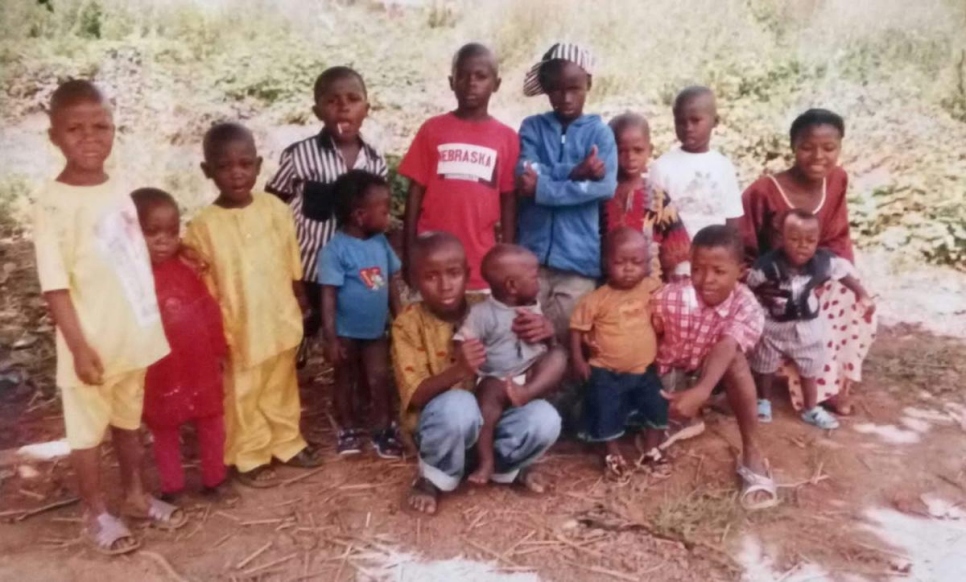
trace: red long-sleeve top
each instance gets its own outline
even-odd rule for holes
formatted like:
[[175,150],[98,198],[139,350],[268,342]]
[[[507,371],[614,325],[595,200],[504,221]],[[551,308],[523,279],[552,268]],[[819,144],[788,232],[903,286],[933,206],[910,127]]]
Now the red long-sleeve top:
[[[759,256],[775,248],[780,242],[780,227],[778,221],[782,214],[793,208],[771,178],[765,176],[760,178],[745,190],[742,197],[744,213],[741,223],[741,232],[749,265]],[[820,201],[814,214],[818,217],[821,227],[819,246],[827,248],[842,258],[854,263],[853,245],[850,236],[847,202],[848,175],[842,168],[836,168],[826,178],[824,199]]]
[[153,266],[156,292],[164,330],[171,350],[169,355],[149,367],[146,379],[143,418],[148,427],[164,427],[177,426],[194,419],[223,414],[223,380],[221,366],[227,352],[220,308],[195,270],[178,257]]

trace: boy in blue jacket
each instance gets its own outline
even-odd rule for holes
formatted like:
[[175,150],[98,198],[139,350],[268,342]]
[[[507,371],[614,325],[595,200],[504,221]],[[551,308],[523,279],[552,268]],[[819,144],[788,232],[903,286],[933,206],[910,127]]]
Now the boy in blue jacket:
[[571,314],[580,298],[594,289],[601,274],[600,204],[612,197],[616,189],[617,155],[613,133],[598,115],[584,115],[583,108],[592,80],[593,57],[589,51],[576,44],[558,43],[552,46],[530,70],[525,79],[524,94],[528,96],[547,94],[553,111],[524,119],[520,130],[521,154],[517,167],[518,185],[518,243],[536,254],[540,262],[540,305],[545,315],[553,322],[558,339],[565,346]]

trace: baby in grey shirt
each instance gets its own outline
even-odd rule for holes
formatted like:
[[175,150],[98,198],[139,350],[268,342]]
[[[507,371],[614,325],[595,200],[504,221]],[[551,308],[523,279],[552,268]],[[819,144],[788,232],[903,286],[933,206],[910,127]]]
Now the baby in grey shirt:
[[527,249],[515,245],[499,244],[486,254],[481,264],[482,276],[490,286],[492,295],[471,308],[466,318],[454,337],[455,342],[476,340],[482,343],[487,357],[478,372],[479,376],[475,392],[483,420],[483,425],[477,442],[479,466],[468,478],[471,482],[483,485],[494,476],[494,451],[493,447],[495,427],[505,410],[529,400],[528,395],[543,393],[548,382],[557,382],[562,374],[557,373],[556,365],[540,366],[550,351],[548,343],[528,343],[519,338],[512,328],[514,321],[523,310],[542,315],[537,299],[539,292],[538,261],[536,256]]

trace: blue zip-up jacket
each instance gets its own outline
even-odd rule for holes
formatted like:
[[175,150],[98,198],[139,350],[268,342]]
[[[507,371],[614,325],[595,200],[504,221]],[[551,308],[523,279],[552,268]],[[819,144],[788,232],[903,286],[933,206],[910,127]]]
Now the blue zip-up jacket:
[[[525,118],[520,128],[521,154],[515,173],[521,175],[528,161],[538,175],[535,197],[520,198],[518,209],[518,243],[535,253],[542,265],[592,278],[601,276],[600,204],[613,196],[616,189],[617,161],[616,144],[611,130],[598,115],[584,115],[573,121],[565,131],[553,112]],[[606,165],[606,177],[597,181],[572,181],[568,175],[590,152],[593,145],[598,147],[598,156]]]

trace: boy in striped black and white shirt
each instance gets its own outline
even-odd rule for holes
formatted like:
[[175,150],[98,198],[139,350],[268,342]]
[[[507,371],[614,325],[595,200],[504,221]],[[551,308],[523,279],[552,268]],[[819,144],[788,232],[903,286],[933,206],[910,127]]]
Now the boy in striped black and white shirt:
[[265,189],[287,202],[293,213],[300,253],[306,294],[312,309],[305,323],[305,337],[315,336],[321,326],[319,274],[316,266],[321,250],[336,232],[337,226],[331,187],[338,177],[353,169],[362,169],[386,178],[387,168],[383,155],[361,137],[360,128],[370,110],[365,83],[361,75],[350,67],[338,66],[325,70],[315,81],[313,113],[324,124],[320,133],[290,145],[282,153],[278,170]]

